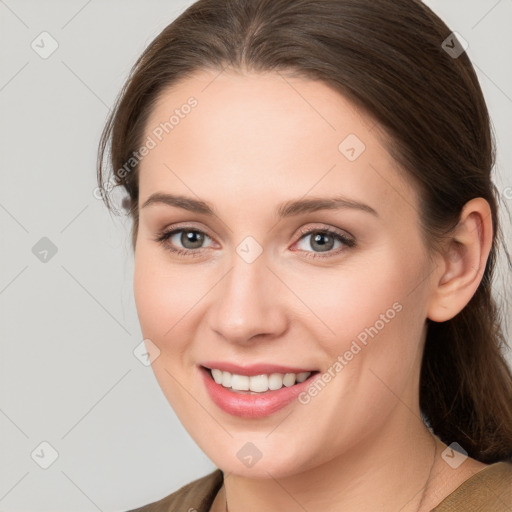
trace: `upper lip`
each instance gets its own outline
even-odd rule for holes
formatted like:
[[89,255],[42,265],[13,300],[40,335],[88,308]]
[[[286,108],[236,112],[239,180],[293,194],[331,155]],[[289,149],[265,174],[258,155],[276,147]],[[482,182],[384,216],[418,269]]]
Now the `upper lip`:
[[262,363],[243,366],[229,362],[215,361],[208,361],[201,363],[201,366],[210,369],[217,369],[234,374],[249,376],[278,373],[284,374],[289,373],[295,373],[295,374],[315,371],[315,370],[296,367],[292,367],[272,364]]

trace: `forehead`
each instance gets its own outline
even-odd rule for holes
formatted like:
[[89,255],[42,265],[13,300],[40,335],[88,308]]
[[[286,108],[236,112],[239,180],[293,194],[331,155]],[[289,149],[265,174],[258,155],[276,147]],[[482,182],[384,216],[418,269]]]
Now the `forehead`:
[[[244,155],[252,153],[263,156],[261,149],[264,144],[269,150],[278,145],[284,151],[292,146],[295,154],[298,150],[298,142],[309,139],[318,144],[320,138],[325,139],[325,146],[338,151],[338,143],[349,129],[362,138],[368,138],[367,132],[377,124],[359,112],[352,104],[336,91],[323,82],[288,76],[280,72],[256,73],[245,73],[230,71],[217,72],[203,70],[163,91],[160,95],[146,125],[146,132],[150,133],[171,119],[173,113],[177,114],[171,122],[173,137],[163,137],[171,144],[186,134],[188,139],[193,135],[196,143],[200,141],[204,145],[223,136],[232,136],[225,158],[236,157],[236,150],[242,150]],[[192,97],[197,105],[190,109],[186,106]],[[190,124],[194,124],[193,134],[187,128]]]
[[280,200],[307,195],[324,195],[328,193],[344,193],[358,199],[365,198],[385,209],[410,208],[415,199],[413,190],[397,170],[397,164],[385,149],[386,137],[376,122],[359,110],[346,98],[323,82],[288,76],[281,73],[247,73],[201,71],[165,90],[158,99],[146,123],[144,140],[152,139],[154,146],[140,163],[140,200],[155,192],[170,190],[227,201],[246,195],[264,200]]

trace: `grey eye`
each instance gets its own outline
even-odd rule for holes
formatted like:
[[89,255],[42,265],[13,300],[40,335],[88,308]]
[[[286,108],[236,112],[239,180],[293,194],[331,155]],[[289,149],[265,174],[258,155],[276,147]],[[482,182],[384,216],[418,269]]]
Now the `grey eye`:
[[[310,251],[311,249],[315,252],[326,252],[336,248],[340,247],[341,243],[338,236],[322,231],[316,231],[307,234],[302,237],[298,244],[299,250]],[[335,246],[336,242],[339,245]],[[309,242],[306,240],[310,239]]]

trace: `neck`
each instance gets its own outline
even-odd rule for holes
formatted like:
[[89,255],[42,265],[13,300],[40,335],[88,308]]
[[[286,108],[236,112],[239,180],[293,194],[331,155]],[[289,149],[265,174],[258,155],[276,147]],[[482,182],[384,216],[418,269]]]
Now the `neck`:
[[264,510],[271,512],[285,510],[292,512],[320,510],[324,512],[373,510],[377,507],[380,512],[418,512],[431,509],[427,496],[429,479],[436,473],[436,464],[438,457],[434,457],[437,441],[430,433],[421,420],[403,405],[398,404],[404,411],[397,421],[389,421],[385,429],[377,429],[373,434],[340,455],[322,464],[303,472],[284,477],[271,477],[267,479],[252,479],[235,475],[226,475],[225,490],[230,512],[254,512]]

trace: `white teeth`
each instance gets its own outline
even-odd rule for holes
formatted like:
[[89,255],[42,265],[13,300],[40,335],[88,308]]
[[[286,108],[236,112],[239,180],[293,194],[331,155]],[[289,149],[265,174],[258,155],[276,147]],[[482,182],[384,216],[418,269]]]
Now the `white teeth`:
[[221,384],[223,379],[223,373],[221,370],[217,369],[212,369],[211,371],[214,379],[217,384]]
[[305,381],[311,374],[311,372],[293,373],[289,373],[283,374],[279,373],[275,373],[268,375],[264,374],[253,376],[239,375],[213,368],[211,372],[213,378],[217,384],[221,384],[223,387],[230,388],[235,391],[249,391],[261,393],[271,390],[277,390],[283,387],[290,387],[297,383]]
[[276,390],[280,389],[283,385],[283,374],[274,373],[269,376],[268,383],[268,388],[271,390]]
[[255,376],[251,376],[249,379],[249,389],[254,392],[264,392],[268,390],[268,381],[269,379],[267,375],[259,375]]
[[296,374],[292,373],[286,373],[284,376],[283,380],[283,384],[287,387],[290,387],[294,385],[296,380]]
[[248,391],[249,389],[249,378],[250,377],[241,375],[233,374],[231,378],[231,388],[235,390],[244,391]]
[[222,373],[222,382],[221,384],[225,387],[231,387],[232,374],[228,372],[224,371]]

